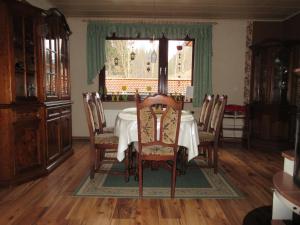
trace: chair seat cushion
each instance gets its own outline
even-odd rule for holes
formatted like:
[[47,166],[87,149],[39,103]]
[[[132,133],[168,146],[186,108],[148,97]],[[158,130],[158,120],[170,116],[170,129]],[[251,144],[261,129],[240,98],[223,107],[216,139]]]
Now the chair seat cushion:
[[101,134],[96,134],[95,137],[95,144],[118,144],[118,140],[119,140],[117,136],[115,136],[111,133],[105,133]]
[[172,147],[168,147],[159,145],[153,145],[151,146],[143,146],[142,149],[142,154],[145,155],[173,155],[174,153],[174,152]]
[[114,127],[104,127],[103,130],[104,133],[114,133]]
[[197,124],[198,133],[202,132],[204,129],[204,128],[203,124]]
[[201,131],[199,133],[199,139],[200,143],[203,142],[213,142],[214,140],[215,135],[213,133]]

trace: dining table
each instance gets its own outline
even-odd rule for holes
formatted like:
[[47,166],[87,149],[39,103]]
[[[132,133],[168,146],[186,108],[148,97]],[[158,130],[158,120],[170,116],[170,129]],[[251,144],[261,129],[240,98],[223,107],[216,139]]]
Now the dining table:
[[[135,107],[130,108],[126,108],[119,112],[116,118],[115,125],[115,135],[119,137],[118,149],[117,154],[117,160],[122,161],[125,157],[125,152],[128,148],[131,143],[137,143],[138,141],[137,115],[137,111]],[[178,141],[178,145],[186,148],[187,150],[188,160],[190,160],[197,156],[198,156],[198,152],[199,138],[198,133],[197,122],[191,112],[182,109],[181,117],[179,134]],[[157,129],[161,128],[160,127],[160,122],[158,121]]]

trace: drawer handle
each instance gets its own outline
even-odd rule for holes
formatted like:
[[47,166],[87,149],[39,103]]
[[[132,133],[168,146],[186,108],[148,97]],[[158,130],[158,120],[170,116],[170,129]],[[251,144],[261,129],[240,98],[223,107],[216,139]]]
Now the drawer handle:
[[296,208],[294,205],[293,210],[297,210],[297,206]]

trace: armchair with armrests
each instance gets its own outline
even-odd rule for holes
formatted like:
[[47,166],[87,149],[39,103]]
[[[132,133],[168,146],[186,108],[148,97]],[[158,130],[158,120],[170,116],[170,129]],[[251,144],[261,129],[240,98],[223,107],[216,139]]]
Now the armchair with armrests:
[[[173,198],[175,194],[176,172],[176,163],[178,147],[178,139],[180,124],[182,106],[183,102],[181,101],[178,102],[169,96],[157,94],[159,95],[149,96],[142,101],[139,95],[136,96],[137,117],[138,127],[138,144],[137,157],[138,167],[139,189],[139,196],[142,197],[143,193],[143,166],[146,161],[171,162],[172,177],[171,182],[171,197]],[[164,110],[159,113],[155,113],[155,105],[165,105]],[[160,125],[159,133],[157,135],[157,129],[159,123]]]
[[103,133],[103,130],[100,125],[102,122],[95,99],[92,93],[83,93],[83,100],[85,112],[87,120],[89,135],[91,154],[91,163],[90,178],[93,180],[95,173],[109,173],[117,175],[124,175],[127,182],[129,179],[129,164],[128,166],[130,152],[127,151],[125,159],[125,167],[124,171],[114,170],[102,168],[103,164],[108,164],[112,165],[112,163],[117,161],[116,157],[113,156],[116,155],[118,144],[118,137],[111,133]]

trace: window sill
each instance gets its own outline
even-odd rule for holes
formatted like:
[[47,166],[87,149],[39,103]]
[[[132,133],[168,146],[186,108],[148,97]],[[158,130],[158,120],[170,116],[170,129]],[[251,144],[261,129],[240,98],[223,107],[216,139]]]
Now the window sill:
[[[102,101],[105,102],[117,102],[115,103],[124,102],[135,102],[135,95],[104,95],[106,96],[102,96]],[[192,103],[192,100],[184,100],[184,103]],[[179,99],[181,98],[184,98],[184,96],[172,96]],[[147,97],[149,95],[141,95],[142,100],[143,99]]]

